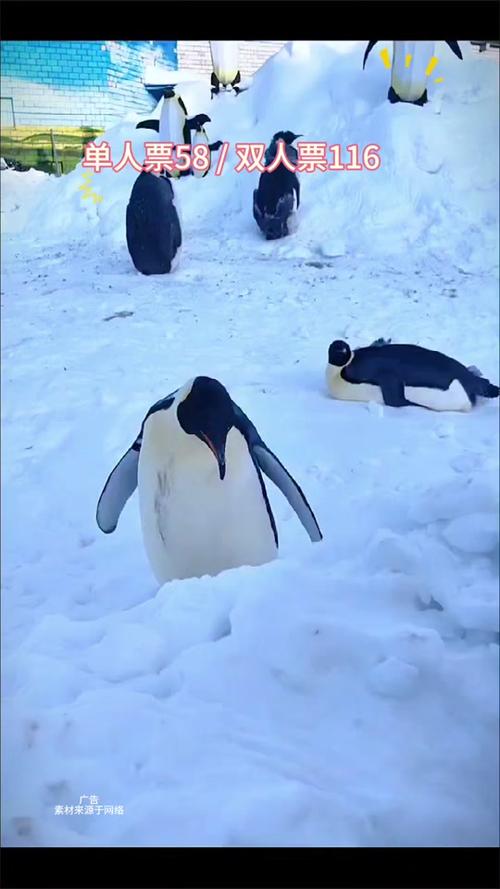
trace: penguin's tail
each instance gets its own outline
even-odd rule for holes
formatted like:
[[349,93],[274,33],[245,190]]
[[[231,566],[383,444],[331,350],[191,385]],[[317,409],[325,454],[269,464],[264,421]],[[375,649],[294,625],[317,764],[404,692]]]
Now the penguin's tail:
[[482,397],[489,398],[498,398],[500,394],[500,388],[487,380],[483,378],[476,378],[478,385],[478,389],[477,394]]
[[500,388],[488,381],[485,377],[481,376],[479,371],[475,368],[468,368],[468,373],[465,388],[474,404],[475,396],[479,396],[485,398],[497,398],[500,394]]

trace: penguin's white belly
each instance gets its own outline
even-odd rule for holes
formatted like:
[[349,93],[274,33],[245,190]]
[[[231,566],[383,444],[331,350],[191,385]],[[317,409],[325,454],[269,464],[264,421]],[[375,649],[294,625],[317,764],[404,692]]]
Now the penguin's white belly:
[[143,440],[138,471],[138,485],[144,545],[154,573],[159,584],[174,579],[217,574],[224,570],[245,565],[259,565],[274,559],[277,549],[259,480],[245,443],[246,455],[242,455],[242,445],[237,440],[238,432],[231,430],[228,436],[226,450],[226,476],[221,482],[216,461],[207,446],[196,440],[195,452],[178,459],[158,459],[158,451]]
[[210,44],[213,68],[216,75],[222,84],[230,84],[236,76],[238,71],[238,44],[233,41],[211,41]]
[[405,387],[405,396],[407,400],[424,407],[437,411],[469,411],[472,406],[471,402],[461,383],[457,380],[453,380],[448,389],[444,390],[420,387]]
[[[453,380],[448,389],[444,390],[422,387],[416,387],[404,386],[404,394],[406,399],[416,405],[437,411],[469,411],[472,407],[471,402],[463,387],[458,380]],[[337,399],[366,402],[372,401],[381,404],[385,404],[380,386],[366,383],[355,384],[345,381],[337,371],[333,371],[329,364],[326,375],[328,390],[331,396]]]
[[418,100],[423,94],[427,86],[427,78],[426,71],[429,63],[433,57],[434,45],[433,41],[396,41],[394,45],[394,52],[392,68],[391,84],[398,95],[403,101],[412,102]]
[[380,387],[368,383],[355,384],[348,382],[341,377],[340,373],[333,371],[329,364],[326,374],[328,390],[331,396],[336,399],[366,402],[372,401],[378,403],[383,404],[384,402]]

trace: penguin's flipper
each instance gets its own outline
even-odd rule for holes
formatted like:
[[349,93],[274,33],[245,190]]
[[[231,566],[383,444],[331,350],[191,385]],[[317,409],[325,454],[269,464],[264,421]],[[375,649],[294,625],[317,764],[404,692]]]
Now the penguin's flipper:
[[210,152],[214,152],[218,151],[222,147],[223,143],[221,140],[217,140],[217,141],[208,145]]
[[313,543],[322,540],[322,534],[313,512],[300,487],[276,456],[267,446],[261,438],[255,427],[241,409],[233,402],[235,421],[234,425],[246,439],[250,453],[260,470],[279,488],[294,510]]
[[446,41],[447,44],[455,55],[461,60],[463,60],[463,58],[461,50],[459,46],[458,41]]
[[293,210],[293,191],[286,194],[279,198],[277,203],[275,212],[271,217],[277,219],[287,220]]
[[136,126],[137,129],[142,128],[150,129],[159,132],[160,123],[158,119],[150,119],[152,120],[140,121]]
[[108,477],[98,502],[96,514],[96,521],[101,531],[108,534],[113,532],[117,526],[120,515],[126,503],[137,487],[138,479],[138,464],[140,448],[141,434],[120,460]]
[[376,383],[380,387],[385,405],[393,407],[411,406],[413,403],[408,401],[405,396],[404,385],[396,376],[388,373],[380,376]]
[[259,193],[257,189],[255,189],[253,195],[253,209],[254,217],[260,228],[263,221],[263,213],[259,203]]
[[366,49],[363,60],[363,68],[364,70],[365,66],[368,56],[375,45],[378,41],[369,41],[369,42]]
[[126,503],[136,489],[138,482],[138,464],[141,447],[144,424],[149,416],[156,411],[168,409],[172,405],[179,390],[177,390],[155,403],[149,410],[143,422],[139,435],[111,472],[104,486],[97,505],[96,520],[100,530],[108,534],[115,530],[121,513]]
[[299,181],[295,176],[294,189],[294,190],[296,194],[297,204],[296,209],[298,209],[300,205],[300,185]]

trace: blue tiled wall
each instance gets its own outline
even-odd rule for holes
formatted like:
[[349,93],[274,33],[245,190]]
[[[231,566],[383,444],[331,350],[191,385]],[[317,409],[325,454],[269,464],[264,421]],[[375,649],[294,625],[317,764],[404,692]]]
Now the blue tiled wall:
[[156,103],[143,86],[144,67],[154,52],[162,67],[175,69],[177,65],[177,49],[175,41],[154,43],[117,41],[105,43],[94,41],[3,41],[1,45],[2,101],[2,125],[12,125],[12,105],[17,126],[46,124],[64,126],[83,126],[105,127],[115,122],[128,112],[141,112],[150,110]]

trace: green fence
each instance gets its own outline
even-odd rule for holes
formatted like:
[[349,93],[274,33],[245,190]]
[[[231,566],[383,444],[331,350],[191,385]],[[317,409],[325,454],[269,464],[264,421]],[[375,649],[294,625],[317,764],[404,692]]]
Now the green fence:
[[89,142],[95,141],[103,131],[85,127],[73,128],[45,129],[23,126],[3,128],[0,135],[0,155],[7,161],[14,161],[28,168],[32,167],[39,170],[57,175],[65,174],[73,170],[82,159],[84,154],[84,146]]

